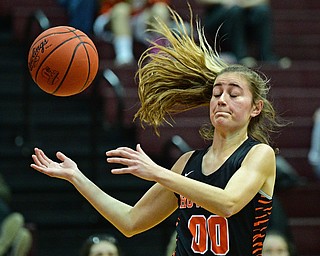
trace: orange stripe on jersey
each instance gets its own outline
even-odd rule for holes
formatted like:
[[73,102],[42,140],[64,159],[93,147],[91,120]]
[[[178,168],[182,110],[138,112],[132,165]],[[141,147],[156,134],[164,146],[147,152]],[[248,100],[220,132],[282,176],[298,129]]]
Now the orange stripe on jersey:
[[264,218],[268,216],[268,214],[265,214],[261,216],[257,216],[256,219],[260,219]]
[[258,203],[265,204],[269,204],[270,200],[266,198],[266,200],[258,200]]
[[261,255],[262,251],[262,245],[261,248],[259,248],[253,251],[253,255]]
[[257,234],[259,235],[255,235],[253,239],[254,243],[257,239],[263,238],[266,236],[262,234]]
[[255,209],[255,220],[253,224],[254,225],[253,236],[253,242],[252,255],[257,256],[261,256],[263,243],[264,240],[267,227],[271,213],[272,207],[272,200],[267,198],[259,193],[259,197],[256,202]]

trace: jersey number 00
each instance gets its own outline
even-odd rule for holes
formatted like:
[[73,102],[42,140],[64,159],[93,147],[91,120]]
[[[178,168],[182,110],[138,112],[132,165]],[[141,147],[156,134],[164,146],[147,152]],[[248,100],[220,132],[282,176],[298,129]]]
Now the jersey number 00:
[[188,227],[193,237],[191,247],[194,252],[202,254],[206,253],[209,247],[209,240],[210,242],[210,250],[216,255],[226,255],[229,250],[229,245],[228,222],[226,218],[216,215],[212,215],[207,218],[203,215],[193,215],[189,220]]

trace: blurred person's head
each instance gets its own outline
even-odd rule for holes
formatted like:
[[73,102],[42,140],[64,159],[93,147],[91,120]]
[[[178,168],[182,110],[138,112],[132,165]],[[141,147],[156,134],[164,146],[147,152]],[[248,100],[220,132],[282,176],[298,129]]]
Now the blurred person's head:
[[119,244],[116,238],[113,236],[106,234],[97,234],[89,237],[84,243],[81,250],[80,255],[81,256],[121,256],[121,252]]
[[281,233],[277,231],[272,230],[272,231],[267,232],[267,234],[264,241],[263,247],[262,256],[292,256],[291,251],[290,245],[288,239]]

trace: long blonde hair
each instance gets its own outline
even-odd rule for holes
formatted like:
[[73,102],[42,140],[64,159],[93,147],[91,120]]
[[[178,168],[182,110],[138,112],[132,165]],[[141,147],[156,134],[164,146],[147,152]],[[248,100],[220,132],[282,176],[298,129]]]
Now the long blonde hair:
[[[196,21],[196,28],[198,40],[198,45],[193,36],[194,32],[192,11],[190,5],[190,32],[186,27],[183,20],[175,10],[169,9],[177,28],[171,29],[162,21],[158,19],[152,30],[156,32],[167,40],[168,45],[161,45],[156,42],[152,42],[153,45],[143,53],[138,62],[139,68],[137,72],[138,82],[138,93],[141,105],[134,117],[140,119],[142,126],[146,124],[153,127],[159,136],[159,128],[164,122],[172,125],[173,115],[195,108],[209,105],[212,94],[212,88],[215,80],[218,75],[225,72],[240,72],[250,83],[253,96],[253,102],[260,99],[264,100],[264,107],[261,113],[255,120],[250,122],[248,132],[253,138],[263,142],[268,143],[269,139],[268,132],[273,130],[272,127],[277,124],[275,116],[275,112],[270,102],[266,98],[268,90],[267,80],[261,78],[259,74],[252,70],[243,66],[237,65],[229,65],[220,58],[218,52],[209,45],[204,35],[204,31],[198,19]],[[212,139],[213,135],[213,126],[212,129],[203,129],[200,134],[207,139]],[[157,50],[156,54],[151,50]]]

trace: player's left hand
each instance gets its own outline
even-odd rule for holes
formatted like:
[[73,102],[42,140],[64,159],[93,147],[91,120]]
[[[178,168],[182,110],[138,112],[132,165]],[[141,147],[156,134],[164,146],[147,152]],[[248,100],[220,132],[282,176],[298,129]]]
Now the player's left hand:
[[144,152],[138,143],[135,150],[127,147],[120,147],[116,149],[112,150],[106,152],[107,160],[108,163],[112,163],[121,164],[127,167],[113,169],[110,171],[114,174],[131,174],[143,179],[152,181],[156,180],[157,173],[166,169],[161,167],[151,160],[149,156]]

